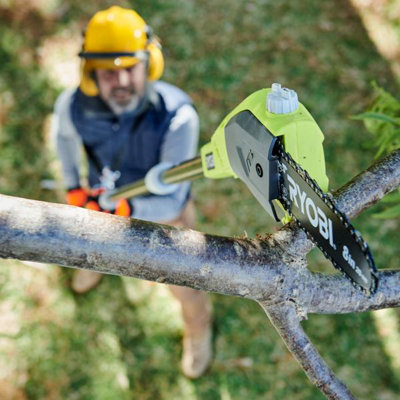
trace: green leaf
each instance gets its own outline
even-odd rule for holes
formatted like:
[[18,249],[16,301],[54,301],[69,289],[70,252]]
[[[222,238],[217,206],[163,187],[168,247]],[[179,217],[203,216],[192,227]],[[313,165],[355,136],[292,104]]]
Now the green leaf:
[[373,119],[391,123],[396,125],[400,125],[400,119],[398,118],[393,118],[385,114],[372,112],[366,112],[351,117],[351,119],[358,120]]
[[379,213],[373,215],[374,218],[381,219],[385,219],[400,218],[400,204],[396,205],[383,211]]
[[395,203],[399,203],[400,205],[400,191],[396,191],[396,192],[388,194],[388,195],[381,200],[381,202],[391,204]]

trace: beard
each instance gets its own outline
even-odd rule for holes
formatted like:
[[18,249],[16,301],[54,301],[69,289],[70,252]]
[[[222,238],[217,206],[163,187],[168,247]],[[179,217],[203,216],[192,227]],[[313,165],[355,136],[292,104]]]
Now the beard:
[[109,97],[106,102],[114,113],[117,115],[121,115],[125,112],[131,112],[135,110],[138,106],[141,98],[134,89],[130,88],[114,88],[111,92]]

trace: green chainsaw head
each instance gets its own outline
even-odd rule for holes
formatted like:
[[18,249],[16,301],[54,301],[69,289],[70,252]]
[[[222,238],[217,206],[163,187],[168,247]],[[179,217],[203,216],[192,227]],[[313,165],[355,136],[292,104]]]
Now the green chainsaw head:
[[[250,95],[231,112],[223,120],[213,135],[210,142],[201,148],[201,154],[204,175],[209,178],[218,179],[229,177],[239,178],[244,181],[258,200],[272,217],[279,220],[275,206],[280,202],[272,201],[277,198],[278,161],[275,155],[277,140],[280,140],[286,152],[316,181],[323,191],[328,191],[328,179],[326,175],[323,145],[324,136],[314,119],[304,106],[296,101],[294,111],[278,114],[267,109],[267,94],[274,95],[273,89],[262,89]],[[274,91],[278,85],[278,90],[282,92],[280,85],[274,84]],[[269,108],[275,111],[274,106]]]

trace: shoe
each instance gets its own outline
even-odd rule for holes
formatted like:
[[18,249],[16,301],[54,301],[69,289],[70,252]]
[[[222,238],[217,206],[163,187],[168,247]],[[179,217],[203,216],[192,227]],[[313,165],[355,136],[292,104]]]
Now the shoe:
[[85,293],[89,291],[98,285],[101,280],[103,275],[100,273],[88,270],[79,269],[74,271],[72,280],[71,285],[71,289],[76,293],[81,294]]
[[212,359],[211,326],[209,326],[201,336],[185,336],[183,340],[183,354],[181,364],[182,371],[185,376],[191,379],[195,379],[203,375],[209,366]]

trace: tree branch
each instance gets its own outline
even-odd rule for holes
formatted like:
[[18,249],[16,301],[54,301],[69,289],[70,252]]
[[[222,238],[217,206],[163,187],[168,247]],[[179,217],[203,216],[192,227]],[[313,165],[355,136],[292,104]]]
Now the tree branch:
[[[94,270],[105,273],[135,277],[159,282],[182,285],[225,294],[260,299],[273,295],[280,279],[285,278],[284,265],[282,258],[283,251],[278,242],[271,238],[270,242],[243,240],[209,235],[189,230],[183,230],[157,224],[100,213],[80,208],[4,196],[0,196],[0,257],[45,262]],[[299,273],[310,273],[304,268],[300,268]]]
[[[53,263],[89,269],[111,274],[129,276],[160,282],[180,285],[267,302],[275,303],[293,299],[304,312],[335,313],[363,311],[400,305],[399,272],[381,272],[379,276],[381,280],[377,293],[369,299],[357,290],[342,276],[311,273],[306,267],[305,254],[301,251],[311,244],[303,232],[289,225],[262,240],[244,240],[214,236],[188,230],[181,230],[153,223],[119,217],[68,206],[41,202],[4,196],[0,196],[0,257]],[[361,174],[342,190],[338,191],[340,204],[354,204],[351,195],[352,187],[360,204],[356,210],[364,209],[389,191],[400,185],[400,151],[396,151]],[[361,181],[363,185],[365,194],[361,195]],[[368,184],[368,177],[373,180],[373,185]],[[349,211],[354,214],[355,206]]]
[[400,149],[397,149],[386,157],[380,160],[365,171],[358,175],[334,193],[337,205],[349,218],[353,218],[369,207],[375,204],[387,194],[400,186]]
[[297,313],[293,304],[280,304],[272,306],[259,302],[286,345],[292,354],[303,368],[311,382],[316,386],[331,400],[353,400],[355,399],[347,388],[335,375],[322,358],[305,333],[300,324]]

